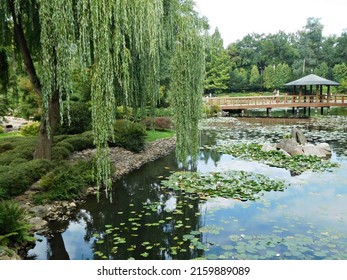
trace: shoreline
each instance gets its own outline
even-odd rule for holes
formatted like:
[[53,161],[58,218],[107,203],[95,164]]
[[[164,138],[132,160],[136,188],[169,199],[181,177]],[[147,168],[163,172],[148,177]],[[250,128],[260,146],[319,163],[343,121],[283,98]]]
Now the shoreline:
[[[84,194],[79,200],[67,201],[57,201],[50,204],[36,205],[32,200],[33,195],[41,191],[40,183],[36,182],[25,193],[14,198],[28,213],[28,221],[32,226],[30,232],[32,235],[36,234],[45,235],[49,234],[48,224],[51,222],[68,220],[75,212],[77,206],[84,202],[88,195],[96,195],[97,191],[96,187],[87,187]],[[112,175],[112,182],[116,181],[125,175],[140,168],[147,163],[154,161],[169,154],[175,149],[176,143],[175,137],[161,139],[147,143],[145,149],[139,153],[134,153],[119,147],[110,148],[111,164],[115,167],[115,171]],[[21,259],[20,254],[26,251],[33,244],[26,244],[18,248],[10,248],[12,255],[7,258],[4,254],[0,254],[0,259]],[[74,153],[70,158],[71,161],[80,160],[89,160],[95,153],[95,148]],[[6,254],[6,247],[4,250]]]

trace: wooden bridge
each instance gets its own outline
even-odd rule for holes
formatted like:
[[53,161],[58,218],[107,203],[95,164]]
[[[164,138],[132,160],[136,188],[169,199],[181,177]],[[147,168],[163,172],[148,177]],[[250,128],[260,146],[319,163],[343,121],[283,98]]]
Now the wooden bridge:
[[267,109],[268,113],[275,108],[293,108],[293,113],[295,109],[303,108],[305,109],[315,108],[316,111],[320,107],[323,113],[323,108],[338,107],[347,107],[347,95],[319,95],[321,94],[307,95],[299,94],[297,95],[284,95],[264,96],[242,97],[209,98],[207,102],[211,105],[218,105],[221,109],[223,111],[241,110],[242,111],[249,109],[260,109],[262,108]]

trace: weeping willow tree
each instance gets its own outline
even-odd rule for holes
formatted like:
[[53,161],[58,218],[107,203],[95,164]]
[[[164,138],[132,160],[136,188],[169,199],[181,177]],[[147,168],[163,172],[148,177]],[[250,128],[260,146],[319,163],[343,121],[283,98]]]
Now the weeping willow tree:
[[[131,106],[139,119],[146,115],[146,108],[149,107],[152,117],[159,97],[161,59],[164,54],[170,58],[169,72],[177,132],[177,154],[180,161],[185,162],[188,155],[196,156],[198,145],[198,124],[203,87],[202,86],[204,71],[204,46],[198,17],[194,10],[194,3],[190,0],[73,0],[66,1],[56,0],[30,0],[37,5],[41,28],[40,40],[39,76],[34,66],[21,22],[24,0],[7,0],[7,6],[14,24],[14,32],[16,40],[25,62],[27,57],[27,71],[33,84],[42,97],[44,112],[41,123],[39,143],[35,153],[35,157],[49,158],[55,127],[64,110],[69,110],[68,102],[72,91],[72,64],[90,68],[92,75],[91,88],[93,129],[94,141],[97,149],[96,164],[96,180],[98,186],[110,186],[111,180],[108,143],[113,137],[114,130],[115,106],[121,104],[126,108]],[[63,104],[67,104],[65,109]]]

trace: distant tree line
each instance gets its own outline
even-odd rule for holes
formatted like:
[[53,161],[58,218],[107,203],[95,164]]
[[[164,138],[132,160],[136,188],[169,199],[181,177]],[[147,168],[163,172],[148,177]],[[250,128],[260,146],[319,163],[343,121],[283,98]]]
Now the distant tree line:
[[327,37],[323,36],[323,26],[318,18],[308,18],[306,24],[302,30],[288,34],[282,31],[275,34],[249,34],[242,39],[230,44],[227,48],[223,48],[223,40],[217,28],[212,35],[206,35],[207,46],[206,51],[206,65],[205,94],[236,92],[255,92],[279,90],[284,90],[284,83],[297,79],[311,73],[339,82],[341,86],[336,90],[340,92],[346,92],[347,88],[347,28],[340,36],[332,35]]

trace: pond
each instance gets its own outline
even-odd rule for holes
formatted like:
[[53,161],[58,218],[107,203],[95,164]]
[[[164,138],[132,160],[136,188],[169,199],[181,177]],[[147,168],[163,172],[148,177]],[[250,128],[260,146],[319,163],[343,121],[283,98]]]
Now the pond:
[[[27,259],[153,259],[158,260],[181,259],[272,259],[347,259],[347,153],[346,149],[347,135],[347,117],[337,116],[325,116],[305,120],[291,121],[268,119],[239,120],[232,118],[216,118],[203,122],[201,129],[201,147],[198,162],[190,167],[190,172],[174,173],[181,170],[176,162],[174,153],[156,161],[149,163],[139,170],[125,176],[114,184],[112,202],[101,197],[98,203],[93,195],[79,206],[77,213],[70,221],[49,224],[52,234],[48,237],[37,235],[38,240],[34,248],[28,252]],[[328,142],[333,150],[331,161],[340,164],[329,171],[312,172],[306,171],[297,176],[292,176],[289,170],[269,166],[263,163],[238,159],[230,155],[219,152],[213,147],[230,143],[251,143],[276,142],[289,132],[294,125],[302,129],[311,143]],[[251,190],[243,190],[243,180],[234,184],[240,184],[239,190],[243,195],[218,192],[213,195],[208,195],[203,191],[186,190],[179,187],[188,175],[193,185],[198,185],[201,178],[193,177],[197,174],[211,178],[209,184],[216,184],[215,177],[222,182],[226,175],[240,171],[237,176],[251,176],[247,180],[258,187]],[[170,176],[172,183],[166,180]],[[198,187],[204,188],[203,183]]]

